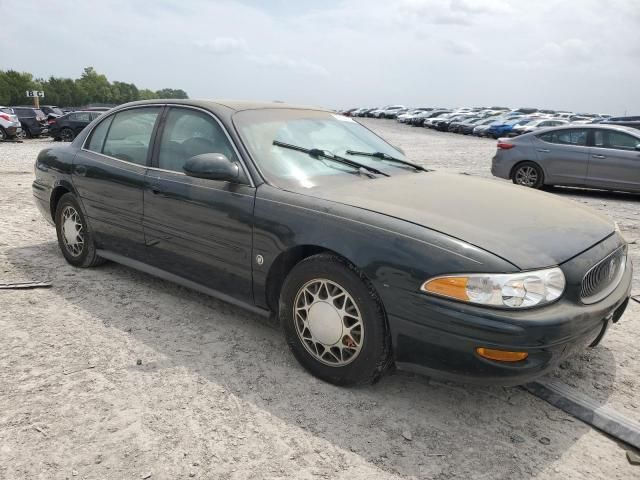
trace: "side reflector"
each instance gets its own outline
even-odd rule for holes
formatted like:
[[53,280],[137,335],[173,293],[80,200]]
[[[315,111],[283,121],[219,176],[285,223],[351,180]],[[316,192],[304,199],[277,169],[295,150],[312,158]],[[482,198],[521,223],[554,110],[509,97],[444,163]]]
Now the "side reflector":
[[491,360],[506,362],[516,362],[524,360],[528,357],[528,352],[519,352],[509,351],[490,349],[482,347],[477,347],[476,351],[480,356]]
[[467,288],[468,278],[464,277],[439,277],[426,282],[421,286],[422,291],[438,295],[457,299],[465,301],[469,300],[466,290]]

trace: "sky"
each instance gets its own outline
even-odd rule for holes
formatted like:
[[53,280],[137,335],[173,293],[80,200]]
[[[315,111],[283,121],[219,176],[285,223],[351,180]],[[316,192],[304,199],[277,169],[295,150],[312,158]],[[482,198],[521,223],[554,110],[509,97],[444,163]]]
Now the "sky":
[[640,0],[278,0],[104,0],[0,1],[0,70],[12,69],[34,73],[37,77],[78,77],[87,65],[113,80],[133,82],[140,88],[183,88],[193,98],[275,100],[337,108],[402,104],[409,106],[521,106],[601,113],[640,115]]

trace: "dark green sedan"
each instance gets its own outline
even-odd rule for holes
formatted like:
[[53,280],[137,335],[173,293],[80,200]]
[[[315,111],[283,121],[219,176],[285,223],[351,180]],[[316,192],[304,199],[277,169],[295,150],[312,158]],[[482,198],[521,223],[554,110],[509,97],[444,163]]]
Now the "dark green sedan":
[[622,316],[628,302],[632,272],[626,243],[611,221],[579,205],[541,192],[467,176],[439,173],[410,162],[400,150],[349,118],[320,109],[275,103],[175,100],[157,100],[125,104],[97,118],[68,145],[45,149],[37,157],[33,193],[43,216],[56,227],[59,246],[68,263],[77,267],[93,267],[109,259],[279,319],[292,353],[308,371],[327,381],[342,385],[374,382],[391,366],[469,382],[519,384],[543,374],[575,350],[598,344],[608,327]]

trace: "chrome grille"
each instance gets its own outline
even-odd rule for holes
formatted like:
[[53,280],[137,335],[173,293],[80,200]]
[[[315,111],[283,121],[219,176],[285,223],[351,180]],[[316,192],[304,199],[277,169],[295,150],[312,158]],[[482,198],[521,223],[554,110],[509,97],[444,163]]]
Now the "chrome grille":
[[595,303],[603,299],[607,296],[617,287],[623,276],[626,264],[626,245],[619,248],[599,262],[588,271],[583,278],[581,288],[581,299],[583,303],[588,304]]

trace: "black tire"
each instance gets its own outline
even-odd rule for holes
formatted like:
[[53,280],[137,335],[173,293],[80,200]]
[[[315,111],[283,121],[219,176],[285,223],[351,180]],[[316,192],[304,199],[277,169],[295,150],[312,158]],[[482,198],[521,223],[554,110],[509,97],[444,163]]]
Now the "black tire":
[[[78,202],[74,195],[70,193],[66,193],[60,199],[56,207],[55,217],[55,221],[58,243],[61,251],[67,262],[76,267],[85,268],[97,266],[106,261],[97,255],[92,233],[89,228]],[[65,239],[65,231],[63,224],[65,221],[63,217],[68,213],[75,213],[77,216],[77,221],[81,226],[81,230],[82,246],[75,251],[70,247]]]
[[70,142],[74,140],[75,136],[75,135],[72,129],[66,127],[61,130],[60,135],[61,140],[65,142]]
[[0,141],[4,141],[9,139],[9,137],[4,128],[0,126]]
[[514,184],[536,189],[540,189],[544,184],[544,173],[539,165],[530,161],[525,161],[518,164],[513,168],[512,175],[512,180]]
[[[384,310],[380,299],[374,288],[356,268],[345,260],[337,256],[329,254],[318,254],[305,259],[295,266],[286,278],[281,292],[279,304],[279,317],[288,344],[293,354],[303,367],[313,375],[325,381],[336,385],[345,386],[374,383],[380,378],[390,364],[390,342]],[[326,280],[342,288],[355,303],[362,327],[359,352],[346,359],[348,363],[340,365],[328,365],[309,352],[312,348],[319,349],[311,340],[303,341],[298,331],[301,325],[311,325],[311,319],[307,314],[307,323],[302,323],[294,312],[294,305],[304,297],[303,288],[317,280]],[[338,316],[341,330],[337,342],[341,347],[337,349],[342,357],[345,350],[342,346],[353,347],[345,334],[348,318]],[[323,348],[324,354],[318,356],[338,359],[328,352],[338,347]],[[322,299],[322,293],[318,290],[318,298]],[[307,334],[312,331],[306,328]],[[341,308],[346,308],[346,302]]]

